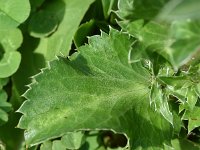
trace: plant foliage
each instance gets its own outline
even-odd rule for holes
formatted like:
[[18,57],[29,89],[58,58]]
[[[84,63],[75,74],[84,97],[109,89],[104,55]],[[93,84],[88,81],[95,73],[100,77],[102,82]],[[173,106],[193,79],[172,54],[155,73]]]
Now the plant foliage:
[[148,149],[163,150],[175,149],[178,150],[200,150],[200,13],[200,4],[198,0],[86,0],[32,0],[28,1],[22,0],[0,0],[0,149],[17,150],[68,150],[72,149],[85,150],[123,150]]

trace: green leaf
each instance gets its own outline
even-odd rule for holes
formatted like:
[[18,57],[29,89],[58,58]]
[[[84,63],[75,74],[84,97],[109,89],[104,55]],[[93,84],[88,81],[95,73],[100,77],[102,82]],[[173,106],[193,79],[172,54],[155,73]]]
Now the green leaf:
[[51,13],[46,11],[41,11],[39,12],[34,14],[31,19],[29,23],[29,31],[31,36],[40,38],[49,36],[50,35],[54,32],[55,32],[58,26],[59,21],[58,18]]
[[159,85],[153,85],[151,91],[151,104],[153,104],[156,111],[159,111],[167,121],[169,121],[173,126],[173,116],[169,109],[168,103],[167,99],[168,101],[168,99],[165,93],[162,92],[160,87],[157,86]]
[[[138,48],[140,52],[142,57],[143,58],[148,51],[155,52],[156,52],[161,55],[166,59],[173,65],[175,70],[176,70],[181,66],[188,63],[194,59],[198,59],[194,57],[199,53],[200,43],[200,22],[198,21],[185,20],[183,21],[175,21],[171,23],[173,24],[166,24],[155,22],[153,21],[146,24],[145,25],[143,20],[139,20],[130,23],[126,21],[119,22],[120,25],[124,30],[129,32],[139,43],[139,49],[137,44],[136,46],[136,51]],[[131,61],[134,62],[135,60],[134,46],[133,44],[133,49],[131,52]]]
[[[173,146],[172,150],[190,150],[188,149],[195,150],[199,150],[200,148],[197,144],[195,144],[192,142],[186,139],[173,139],[172,142],[172,148]],[[167,148],[164,150],[170,150],[169,147],[165,147]]]
[[194,21],[188,20],[186,21],[176,21],[172,23],[170,30],[170,39],[168,40],[173,40],[175,41],[170,44],[170,47],[166,47],[165,50],[168,54],[170,58],[171,63],[177,68],[187,63],[193,59],[195,59],[195,55],[199,53],[200,43],[200,22],[198,21]]
[[59,140],[55,140],[54,142],[53,140],[52,150],[66,150],[66,147],[64,143],[63,143]]
[[5,53],[8,51],[14,51],[18,48],[19,48],[22,42],[22,38],[23,38],[20,30],[15,28],[11,28],[13,29],[0,29],[0,43]]
[[0,70],[4,70],[0,72],[0,78],[3,78],[8,77],[17,71],[18,68],[20,63],[21,57],[20,53],[18,52],[9,52],[5,53],[3,58],[0,62]]
[[[43,54],[47,60],[51,60],[55,58],[56,55],[67,56],[71,47],[71,44],[74,36],[82,19],[90,5],[95,0],[84,0],[86,1],[78,0],[60,0],[56,1],[52,1],[45,4],[43,10],[41,10],[45,12],[41,17],[41,19],[46,19],[46,17],[52,17],[53,19],[53,24],[50,29],[48,22],[44,21],[42,22],[44,24],[40,24],[41,28],[36,26],[36,25],[41,23],[41,22],[33,22],[37,20],[36,19],[32,21],[32,23],[28,26],[32,26],[36,29],[35,31],[32,31],[33,28],[29,28],[32,35],[37,35],[37,37],[41,36],[41,31],[43,36],[52,33],[55,29],[57,21],[55,20],[58,20],[58,26],[56,32],[54,32],[51,36],[42,38],[36,50],[36,52]],[[46,27],[48,26],[48,32],[46,28]],[[40,10],[39,12],[35,12],[37,13],[41,13]],[[38,21],[40,20],[37,17]],[[44,14],[48,14],[47,16]],[[36,30],[37,30],[36,34],[35,32]],[[35,15],[38,16],[38,14]]]
[[193,83],[190,79],[189,76],[159,76],[158,79],[165,84],[171,87],[171,88],[178,89],[183,88],[181,89],[186,88],[187,88],[193,85]]
[[195,106],[192,111],[187,111],[189,110],[186,111],[183,117],[183,119],[187,119],[189,121],[188,126],[188,134],[190,132],[195,128],[200,126],[200,114],[199,116],[200,112],[200,107],[196,106]]
[[2,143],[1,139],[0,141],[0,149],[2,150],[6,150],[4,144],[5,143]]
[[[46,64],[44,56],[38,53],[34,52],[35,49],[38,45],[39,41],[40,40],[29,36],[28,33],[23,35],[23,43],[19,49],[22,59],[19,67],[17,71],[12,77],[13,85],[16,89],[16,90],[21,96],[28,88],[28,87],[24,85],[28,85],[31,81],[31,79],[30,77],[40,72],[40,69],[46,66]],[[22,104],[20,103],[19,102],[18,107]]]
[[161,9],[169,0],[119,0],[118,7],[119,7],[119,11],[117,11],[117,13],[119,17],[127,20],[132,20],[141,19],[150,20],[156,16],[158,16],[157,15]]
[[8,116],[7,111],[8,113],[11,109],[11,104],[7,102],[7,94],[2,88],[6,83],[6,79],[1,79],[0,77],[0,126],[6,122],[8,121]]
[[30,5],[28,0],[0,0],[0,28],[16,27],[27,19],[29,15],[30,11]]
[[200,5],[200,1],[196,0],[189,0],[191,1],[185,0],[172,0],[168,2],[164,7],[156,18],[156,19],[166,21],[182,20],[187,19],[200,19],[200,13],[199,15]]
[[77,48],[78,47],[79,47],[85,43],[86,43],[87,39],[87,36],[92,35],[92,34],[95,30],[96,24],[95,26],[95,22],[94,20],[90,20],[90,21],[80,25],[80,26],[76,32],[74,38],[74,42]]
[[20,31],[20,30],[13,28],[15,29],[0,29],[0,43],[2,47],[4,53],[2,58],[0,60],[0,70],[2,70],[0,73],[0,78],[3,78],[8,77],[17,71],[18,68],[20,64],[21,58],[21,57],[20,53],[15,50],[18,48],[19,48],[22,42],[22,35]]
[[108,19],[110,15],[111,11],[112,13],[112,8],[115,3],[115,0],[100,0],[102,1],[103,11],[105,19]]
[[47,141],[45,142],[40,146],[40,150],[52,150],[52,142],[51,141]]
[[31,12],[33,12],[37,10],[37,9],[41,7],[41,6],[44,2],[46,0],[36,0],[38,1],[33,0],[29,0],[31,5]]
[[169,58],[168,57],[165,51],[163,49],[166,42],[167,44],[168,27],[169,26],[165,24],[161,24],[153,21],[146,24],[145,23],[143,20],[138,20],[133,22],[123,21],[119,22],[120,25],[124,31],[128,31],[128,33],[132,35],[136,40],[131,51],[130,52],[130,60],[131,62],[135,62],[143,58],[148,58],[148,53],[151,53],[156,52],[160,54],[165,58]]
[[60,140],[48,141],[44,142],[40,147],[40,150],[59,150],[74,149],[72,150],[76,149],[79,149],[83,143],[84,142],[85,142],[84,138],[84,134],[80,132],[70,132],[62,136]]
[[67,149],[79,149],[83,143],[84,141],[84,134],[80,132],[70,132],[72,133],[68,133],[63,136],[62,135],[61,142],[64,143]]
[[74,55],[69,59],[61,58],[50,63],[50,67],[34,78],[35,82],[31,85],[31,90],[28,90],[25,96],[28,100],[21,106],[19,110],[23,115],[19,122],[18,127],[26,129],[25,138],[28,145],[34,145],[42,142],[48,139],[59,137],[69,132],[80,130],[112,129],[117,132],[124,133],[129,137],[131,149],[139,148],[146,149],[150,148],[159,149],[163,147],[163,143],[167,143],[170,139],[172,133],[170,124],[158,113],[152,110],[150,106],[149,97],[150,89],[148,88],[151,83],[151,77],[147,70],[142,65],[140,62],[133,64],[128,64],[128,53],[132,43],[128,35],[122,33],[111,29],[109,36],[103,32],[101,36],[94,36],[88,40],[90,44],[79,48],[79,53]]

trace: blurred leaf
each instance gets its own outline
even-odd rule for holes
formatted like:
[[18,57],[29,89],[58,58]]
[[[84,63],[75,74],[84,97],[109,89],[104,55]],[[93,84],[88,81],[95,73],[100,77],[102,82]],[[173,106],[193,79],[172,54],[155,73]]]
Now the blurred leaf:
[[169,0],[119,0],[118,7],[119,7],[119,11],[117,11],[118,16],[123,19],[130,20],[132,21],[133,20],[139,19],[150,20],[154,18],[159,12],[162,8]]
[[93,31],[94,33],[95,27],[96,27],[95,22],[94,20],[90,20],[90,21],[80,25],[80,26],[76,32],[74,38],[74,42],[77,48],[78,47],[79,47],[85,43],[86,43],[87,39],[87,36],[92,35]]
[[0,72],[0,78],[3,78],[8,77],[17,71],[18,68],[20,64],[21,58],[21,56],[19,52],[9,52],[5,53],[3,58],[0,62],[0,70],[4,70]]
[[33,12],[40,8],[42,4],[43,4],[45,0],[29,0],[31,5],[31,12]]
[[115,3],[117,3],[115,2],[119,0],[100,0],[102,1],[103,11],[105,19],[109,19],[107,18],[109,17],[112,10],[112,8],[114,4]]
[[[58,23],[59,23],[58,27],[55,33],[54,33],[50,36],[45,38],[41,38],[40,42],[35,52],[37,52],[43,54],[47,60],[51,60],[55,58],[55,56],[59,55],[63,56],[68,56],[72,41],[78,27],[82,19],[90,5],[95,0],[84,0],[86,1],[78,0],[56,0],[58,1],[54,1],[46,2],[46,3],[42,9],[52,17],[55,19],[58,19]],[[44,22],[47,26],[47,21],[43,21],[43,25],[39,25],[45,28]],[[41,22],[34,22],[34,24],[41,24]],[[54,24],[53,28],[50,29],[54,29],[56,24]],[[29,25],[32,26],[36,26],[34,25]],[[54,23],[56,23],[55,20]],[[35,12],[38,13],[40,12]],[[41,16],[44,17],[46,16]]]
[[165,119],[173,125],[173,116],[170,110],[169,109],[168,101],[166,100],[168,100],[165,93],[162,92],[160,87],[157,86],[159,85],[153,85],[151,91],[151,100],[150,102],[154,109],[162,114]]
[[52,150],[52,142],[51,141],[47,141],[43,143],[42,143],[40,147],[40,150]]
[[8,121],[8,115],[7,113],[11,110],[12,110],[11,106],[12,106],[11,104],[7,102],[7,93],[2,89],[3,87],[6,83],[6,79],[1,79],[0,77],[0,126],[6,122]]
[[164,76],[159,76],[158,78],[165,84],[174,88],[174,89],[187,88],[193,85],[193,84],[189,77],[187,76],[168,76],[170,77]]
[[20,53],[16,51],[20,46],[22,42],[22,36],[20,30],[14,28],[12,29],[0,29],[0,43],[4,52],[3,55],[3,56],[0,60],[0,70],[1,70],[0,74],[0,78],[3,78],[8,77],[17,71],[18,68],[20,64],[21,58],[21,57]]
[[[16,89],[20,96],[21,95],[29,88],[26,85],[30,84],[31,80],[31,78],[30,77],[39,72],[41,68],[45,67],[46,65],[45,59],[43,55],[35,52],[34,51],[37,47],[39,43],[39,39],[38,39],[31,37],[27,34],[27,33],[23,35],[24,39],[24,41],[19,49],[20,52],[22,56],[22,59],[19,67],[17,71],[12,77],[13,85]],[[17,107],[18,108],[20,104],[21,106],[22,101],[20,102],[18,102]]]
[[40,38],[49,36],[51,34],[56,31],[57,27],[59,22],[58,23],[58,18],[53,14],[47,11],[40,11],[36,13],[32,16],[32,17],[29,23],[29,31],[31,36]]
[[[143,20],[140,20],[129,23],[126,21],[119,22],[121,26],[124,30],[129,32],[132,36],[136,38],[139,43],[139,49],[142,57],[144,57],[147,50],[149,51],[156,52],[163,56],[166,59],[171,62],[171,63],[174,67],[175,71],[176,70],[181,66],[188,63],[189,62],[193,59],[195,59],[195,54],[199,53],[200,43],[200,22],[198,21],[174,21],[171,25],[169,24],[162,24],[155,22],[150,22],[146,24],[145,25]],[[135,58],[134,55],[134,46],[133,44],[133,49],[131,52],[131,56],[130,60],[134,62]],[[136,49],[138,48],[136,44]]]
[[79,149],[83,143],[84,141],[84,134],[80,132],[70,132],[72,133],[68,133],[63,136],[62,135],[61,142],[64,143],[65,147],[68,149]]
[[199,127],[200,125],[200,114],[199,116],[200,112],[200,107],[196,106],[195,106],[192,111],[186,110],[185,115],[184,113],[183,119],[185,119],[189,121],[188,126],[188,133],[190,132],[195,128]]
[[52,146],[52,150],[66,150],[66,145],[59,140],[56,140],[51,143],[53,143]]
[[169,45],[170,46],[165,48],[166,53],[169,55],[171,63],[173,64],[175,68],[177,68],[187,63],[193,59],[195,59],[195,55],[200,52],[200,21],[190,21],[186,20],[188,21],[176,21],[172,23],[170,30],[170,40],[173,42]]
[[[173,139],[172,142],[172,148],[173,146],[172,150],[199,150],[200,148],[200,146],[199,146],[196,144],[186,139]],[[167,150],[171,150],[168,148],[164,149]]]
[[0,29],[3,28],[16,27],[20,24],[26,20],[29,15],[30,11],[30,5],[28,0],[0,0]]
[[182,20],[187,19],[200,19],[200,12],[199,14],[200,6],[200,1],[198,0],[172,0],[168,2],[161,11],[156,18],[156,19],[164,21]]
[[[8,104],[12,104],[13,109],[10,113],[9,111],[9,120],[4,125],[0,127],[0,139],[2,140],[6,147],[6,150],[19,150],[19,149],[21,146],[24,139],[23,132],[23,130],[16,128],[18,121],[21,115],[16,113],[15,112],[16,108],[16,104],[14,103],[17,103],[21,97],[21,95],[18,95],[18,93],[14,87],[15,86],[10,87],[12,88],[11,98],[9,100],[10,103]],[[19,104],[18,105],[19,107]]]

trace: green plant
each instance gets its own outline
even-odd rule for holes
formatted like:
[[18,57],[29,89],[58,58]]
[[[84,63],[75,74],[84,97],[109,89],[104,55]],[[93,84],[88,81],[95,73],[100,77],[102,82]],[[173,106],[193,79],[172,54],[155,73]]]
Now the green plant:
[[64,150],[69,149],[92,150],[131,149],[162,149],[166,150],[173,149],[179,150],[200,149],[200,16],[198,12],[200,8],[200,2],[196,0],[102,0],[41,0],[37,1],[7,0],[0,0],[0,137],[0,149]]

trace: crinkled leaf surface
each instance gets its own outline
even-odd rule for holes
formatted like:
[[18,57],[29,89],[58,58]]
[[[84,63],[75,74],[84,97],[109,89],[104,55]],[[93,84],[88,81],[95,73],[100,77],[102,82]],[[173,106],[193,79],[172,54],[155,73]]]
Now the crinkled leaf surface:
[[28,0],[0,0],[0,28],[16,27],[21,23],[25,21],[29,15],[30,11],[30,5]]
[[[45,4],[43,10],[45,13],[42,14],[49,14],[46,16],[44,15],[40,16],[41,21],[42,20],[46,20],[46,17],[51,18],[52,18],[54,24],[55,25],[50,27],[48,23],[45,21],[41,22],[45,24],[43,24],[38,26],[36,25],[42,23],[40,22],[35,23],[37,22],[32,21],[29,28],[32,35],[40,36],[49,35],[47,34],[54,32],[58,23],[58,26],[55,33],[54,33],[50,36],[45,38],[41,38],[40,44],[36,50],[36,52],[42,53],[47,59],[48,60],[52,60],[57,55],[68,55],[69,51],[71,47],[72,40],[85,13],[89,7],[92,2],[94,2],[94,0],[62,0],[58,0],[56,1],[52,1]],[[35,12],[38,13],[42,13],[40,12]],[[47,27],[49,28],[47,31]]]
[[122,33],[111,29],[110,36],[104,33],[100,36],[95,36],[89,39],[89,45],[84,46],[79,49],[79,54],[75,54],[68,60],[64,58],[60,58],[50,63],[50,67],[35,77],[35,82],[31,85],[31,89],[24,95],[28,100],[23,104],[19,110],[23,115],[19,123],[18,127],[26,129],[25,135],[26,141],[28,145],[33,145],[54,137],[60,136],[68,132],[79,130],[89,129],[93,130],[98,129],[110,129],[124,133],[130,138],[130,144],[132,149],[138,148],[147,149],[158,149],[162,148],[163,144],[169,140],[171,136],[171,126],[162,116],[151,109],[149,99],[149,87],[151,80],[151,76],[141,64],[140,62],[133,64],[128,64],[128,52],[132,43],[128,35]]
[[21,45],[22,41],[22,35],[19,29],[15,28],[11,29],[0,29],[0,43],[1,49],[4,52],[2,57],[0,60],[0,78],[3,78],[8,77],[14,73],[15,73],[19,66],[20,65],[21,57],[20,53],[16,51],[19,46]]

